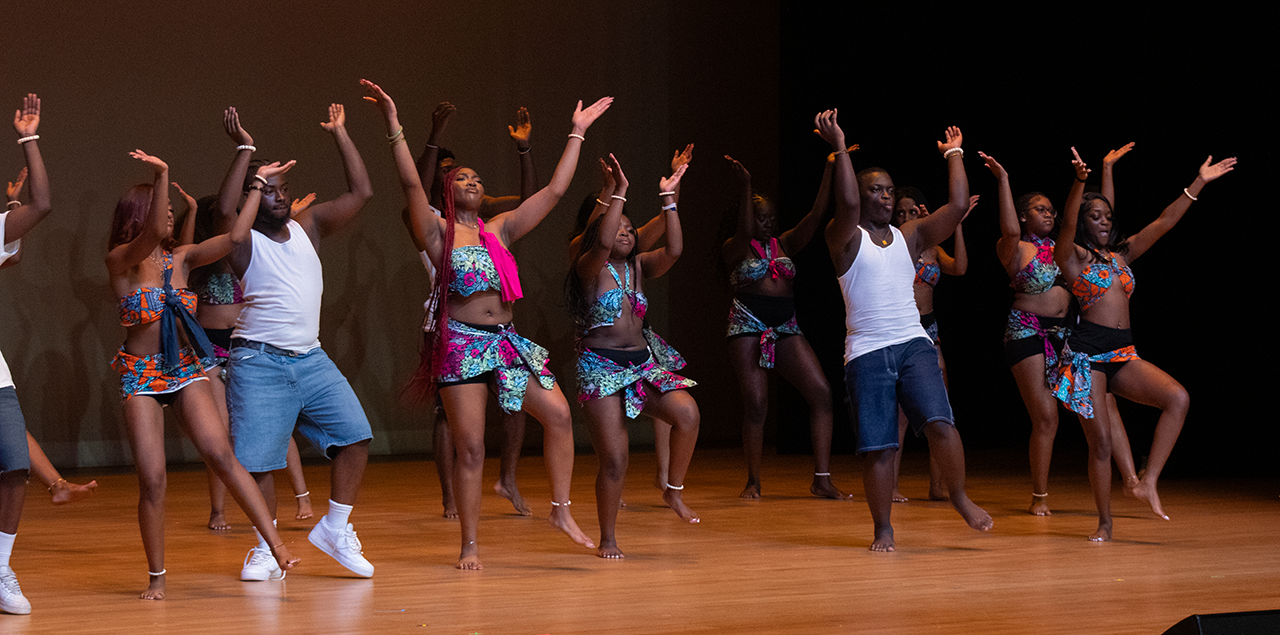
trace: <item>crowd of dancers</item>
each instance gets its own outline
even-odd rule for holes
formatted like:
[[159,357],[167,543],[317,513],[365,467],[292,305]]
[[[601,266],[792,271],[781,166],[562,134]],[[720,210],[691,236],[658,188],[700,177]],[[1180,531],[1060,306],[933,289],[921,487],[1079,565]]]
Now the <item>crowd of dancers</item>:
[[[294,436],[304,438],[332,462],[327,509],[308,540],[359,577],[374,574],[351,521],[373,433],[355,392],[321,347],[318,337],[323,279],[318,243],[351,223],[374,193],[341,104],[331,104],[323,129],[332,136],[345,169],[347,191],[332,200],[291,199],[286,176],[296,162],[262,162],[234,107],[222,123],[236,150],[219,192],[197,201],[174,183],[187,215],[175,236],[168,164],[138,149],[129,155],[150,168],[152,181],[130,188],[115,206],[105,262],[126,337],[111,365],[120,375],[123,412],[140,484],[138,516],[150,579],[142,599],[164,598],[164,405],[172,408],[210,471],[210,530],[227,528],[222,502],[228,491],[254,524],[257,541],[243,561],[241,580],[278,580],[298,563],[276,529],[275,470],[288,469],[299,520],[313,515]],[[365,96],[383,117],[405,203],[404,221],[430,276],[421,360],[408,393],[438,409],[434,437],[445,515],[461,521],[459,569],[482,569],[478,543],[486,403],[493,393],[505,416],[502,473],[494,488],[525,516],[532,513],[514,480],[527,412],[543,426],[553,526],[604,559],[623,559],[616,526],[628,461],[628,421],[644,413],[654,418],[662,498],[682,522],[700,522],[682,496],[701,421],[682,357],[649,327],[645,281],[666,274],[685,249],[677,202],[693,157],[693,145],[676,152],[656,191],[634,188],[614,154],[598,161],[602,188],[583,203],[569,246],[565,293],[577,342],[577,393],[599,462],[595,491],[600,540],[593,540],[573,519],[570,494],[574,457],[570,404],[548,366],[548,352],[515,331],[513,306],[523,294],[511,245],[532,230],[561,202],[575,175],[588,130],[614,101],[578,102],[559,161],[547,185],[539,189],[529,146],[532,124],[524,108],[509,131],[522,166],[519,196],[489,197],[479,175],[438,144],[454,107],[437,106],[424,152],[414,160],[393,99],[378,85],[362,80]],[[832,398],[816,353],[798,327],[792,259],[822,228],[846,306],[845,381],[874,531],[871,551],[894,551],[891,507],[904,499],[897,487],[900,450],[907,428],[929,441],[931,498],[948,500],[970,527],[988,532],[993,519],[966,496],[964,454],[949,402],[931,292],[941,273],[963,275],[969,262],[960,223],[973,209],[961,130],[952,126],[936,144],[947,170],[947,203],[932,210],[918,188],[897,188],[886,169],[871,167],[855,173],[836,110],[815,116],[816,131],[831,147],[814,205],[796,226],[781,232],[773,200],[754,191],[748,168],[727,156],[740,181],[734,217],[717,248],[733,291],[726,351],[742,392],[747,483],[740,496],[759,499],[770,368],[797,387],[809,406],[815,470],[810,490],[817,498],[848,499],[831,479]],[[1128,239],[1113,232],[1114,164],[1134,148],[1132,142],[1103,159],[1102,193],[1084,193],[1090,170],[1077,154],[1071,163],[1075,178],[1060,218],[1049,197],[1035,191],[1014,199],[1005,167],[985,153],[980,158],[998,181],[1001,236],[996,250],[1015,291],[1004,342],[1006,358],[1032,420],[1030,514],[1049,515],[1048,470],[1060,402],[1078,414],[1088,442],[1090,479],[1100,522],[1089,540],[1111,540],[1110,461],[1118,463],[1126,490],[1166,520],[1156,485],[1186,417],[1188,393],[1171,377],[1136,354],[1129,331],[1130,264],[1184,216],[1205,185],[1232,170],[1236,160],[1205,161],[1193,182],[1150,224]],[[91,496],[95,485],[63,480],[27,432],[9,370],[0,357],[0,611],[31,612],[9,563],[30,472],[46,484],[55,504]],[[13,121],[27,165],[8,190],[9,206],[0,216],[0,264],[18,264],[24,237],[51,212],[50,184],[39,149],[40,99],[28,94]],[[1146,471],[1138,474],[1112,394],[1161,410]],[[661,212],[637,228],[624,207],[637,190]],[[938,246],[954,235],[954,256]]]

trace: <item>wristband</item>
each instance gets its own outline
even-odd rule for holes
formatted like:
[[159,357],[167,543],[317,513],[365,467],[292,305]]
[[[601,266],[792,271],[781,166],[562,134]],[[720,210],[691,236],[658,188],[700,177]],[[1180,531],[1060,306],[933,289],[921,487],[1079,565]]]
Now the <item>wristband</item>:
[[405,138],[403,132],[403,126],[393,135],[388,135],[388,141],[389,145],[393,146],[401,142],[405,142]]
[[676,211],[677,207],[677,204],[673,203],[662,207],[663,212],[664,211]]
[[661,197],[669,196],[673,196],[677,193],[674,191],[664,191],[659,193],[660,198]]
[[8,209],[12,209],[16,206],[21,206],[21,202],[18,200],[7,201],[7,207]]
[[944,154],[944,158],[947,159],[951,158],[953,156],[958,155],[963,158],[964,152],[962,148],[957,147],[947,150]]
[[575,133],[571,133],[567,136],[570,138],[576,138],[580,140],[581,141],[585,142],[585,138],[583,135]]
[[524,155],[525,154],[529,153],[531,150],[531,146],[522,150],[518,148],[517,147],[518,154]]
[[269,184],[268,183],[267,179],[261,176],[262,175],[254,174],[253,179],[258,181],[261,182],[264,186]]
[[612,195],[611,198],[612,199],[618,200],[623,202],[624,204],[627,200],[625,197],[616,195]]
[[1076,176],[1076,180],[1081,183],[1086,183],[1087,181],[1087,179],[1080,178],[1079,176]]
[[598,198],[596,198],[596,200],[597,204],[603,206],[607,207],[609,205]]
[[1189,188],[1184,188],[1183,192],[1190,200],[1194,202],[1198,200],[1199,199],[1195,196],[1191,195],[1191,194],[1188,189]]
[[[832,154],[848,154],[848,150],[847,148],[843,148],[839,150],[837,150]],[[948,156],[944,154],[944,157]]]
[[17,142],[20,145],[30,141],[38,140],[41,137],[38,135],[32,135],[24,137],[18,139]]
[[425,144],[427,148],[432,149],[434,149],[438,150],[439,146],[428,143],[426,144]]
[[248,150],[252,152],[256,152],[256,146],[248,144],[241,144],[243,145],[238,145],[236,149],[237,151]]
[[396,138],[397,136],[401,136],[403,133],[403,125],[394,133],[386,136],[389,141]]
[[264,187],[260,185],[255,183],[255,184],[249,187],[247,191],[257,191],[262,192],[264,191]]

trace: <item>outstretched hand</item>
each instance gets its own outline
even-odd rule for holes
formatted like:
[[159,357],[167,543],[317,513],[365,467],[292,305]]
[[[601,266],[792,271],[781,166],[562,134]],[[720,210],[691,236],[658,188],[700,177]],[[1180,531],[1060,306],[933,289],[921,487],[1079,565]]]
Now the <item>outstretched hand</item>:
[[608,164],[616,184],[616,190],[626,191],[629,183],[619,163],[614,155],[610,152]]
[[957,126],[950,126],[945,131],[945,141],[937,141],[938,151],[944,154],[950,150],[954,149],[961,148],[962,144],[962,132]]
[[529,113],[526,107],[521,107],[517,112],[517,124],[514,126],[508,126],[510,136],[515,142],[518,150],[522,152],[526,150],[530,147],[530,139],[532,127]]
[[432,129],[431,136],[442,134],[451,116],[455,114],[457,110],[455,106],[449,102],[441,102],[436,107],[432,115]]
[[1212,158],[1211,154],[1199,169],[1199,177],[1206,183],[1213,181],[1229,172],[1233,170],[1237,160],[1235,157],[1225,159],[1216,164],[1211,164]]
[[611,166],[602,158],[599,161],[603,179],[602,191],[612,189],[615,185],[615,180]]
[[24,98],[22,108],[15,111],[14,124],[15,130],[20,137],[24,137],[35,135],[38,128],[40,116],[40,100],[35,93],[30,93]]
[[186,205],[186,209],[189,213],[197,208],[197,201],[181,187],[178,182],[174,181],[170,183],[178,192],[180,194]]
[[693,154],[694,144],[690,143],[685,147],[683,151],[676,151],[673,156],[670,166],[673,171],[677,169],[682,165],[686,165],[691,163]]
[[833,109],[824,111],[815,116],[815,126],[817,133],[835,149],[837,153],[845,150],[844,134],[837,121],[838,109]]
[[343,104],[331,103],[328,110],[329,117],[328,121],[320,124],[324,130],[333,133],[345,127],[345,110]]
[[224,129],[230,138],[238,145],[253,145],[253,139],[242,127],[235,107],[230,107],[224,111]]
[[575,132],[580,134],[589,128],[595,120],[605,112],[610,107],[614,100],[614,97],[603,97],[596,102],[584,109],[581,100],[579,100],[572,116],[572,123]]
[[28,175],[28,168],[22,167],[14,182],[9,182],[6,191],[8,201],[14,201],[18,200],[21,191]]
[[751,176],[748,170],[738,160],[734,159],[728,155],[724,155],[725,159],[731,162],[736,174],[741,182],[746,185],[749,185],[751,181]]
[[962,223],[977,205],[979,200],[979,195],[971,195],[969,201],[969,206],[961,220]]
[[1103,161],[1104,167],[1109,167],[1129,152],[1135,147],[1135,142],[1130,142],[1119,149],[1114,149],[1108,152]]
[[377,106],[382,112],[385,118],[389,120],[396,115],[397,111],[394,103],[390,97],[376,84],[366,79],[361,79],[360,83],[365,89],[367,94],[362,98]]
[[682,177],[687,170],[689,164],[682,164],[675,169],[671,176],[665,178],[661,178],[659,184],[659,192],[670,192],[674,190],[679,183]]
[[167,164],[157,157],[149,155],[139,149],[129,152],[129,156],[144,162],[153,167],[156,174],[160,174],[168,170]]
[[291,160],[286,163],[282,164],[278,161],[263,165],[257,168],[256,175],[265,179],[269,179],[284,173],[290,169],[296,164],[296,160]]
[[295,217],[310,206],[316,200],[316,193],[312,192],[301,199],[294,199],[291,205],[291,218]]
[[1003,179],[1007,177],[1007,171],[992,157],[980,151],[979,150],[979,155],[983,160],[987,168],[999,179]]
[[1081,181],[1085,180],[1091,171],[1080,157],[1074,146],[1071,150],[1074,157],[1072,165],[1075,170],[1077,179]]
[[[846,152],[850,153],[856,151],[861,148],[859,144],[852,144],[846,148]],[[832,152],[828,154],[827,161],[829,163],[834,163],[837,154],[836,152]]]

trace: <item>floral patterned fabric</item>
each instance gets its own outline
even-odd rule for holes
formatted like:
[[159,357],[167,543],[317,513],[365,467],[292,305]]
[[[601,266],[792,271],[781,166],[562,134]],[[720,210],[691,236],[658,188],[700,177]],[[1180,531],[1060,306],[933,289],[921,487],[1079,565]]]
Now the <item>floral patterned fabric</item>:
[[677,369],[684,365],[684,360],[654,333],[646,331],[647,340],[650,334],[665,347],[665,361],[660,361],[658,356],[651,350],[648,359],[642,363],[622,365],[589,349],[579,351],[577,370],[579,389],[579,402],[607,397],[621,391],[627,417],[634,419],[642,412],[647,399],[646,382],[662,392],[693,387],[697,382],[671,372],[665,364],[678,363]]
[[1091,398],[1092,378],[1092,363],[1126,362],[1140,359],[1135,348],[1132,344],[1113,350],[1094,355],[1072,352],[1068,343],[1064,348],[1058,365],[1051,370],[1048,378],[1050,387],[1056,397],[1069,409],[1086,418],[1094,419],[1094,405]]
[[1054,260],[1054,242],[1051,238],[1031,236],[1028,241],[1037,248],[1036,254],[1027,265],[1015,275],[1010,285],[1016,292],[1025,294],[1034,295],[1046,292],[1052,287],[1055,281],[1060,274],[1060,270]]
[[127,400],[137,395],[173,393],[196,381],[207,380],[205,369],[214,367],[216,363],[212,358],[199,359],[191,347],[182,349],[178,364],[173,366],[165,366],[163,354],[158,353],[140,357],[126,353],[122,347],[111,363],[112,368],[121,374],[121,386],[122,400]]
[[769,327],[749,310],[739,299],[735,298],[728,318],[727,338],[738,335],[759,333],[761,354],[759,365],[765,368],[773,368],[775,364],[775,345],[779,334],[787,334],[798,335],[802,334],[794,315],[785,323],[776,327]]
[[493,371],[498,389],[499,405],[508,413],[521,410],[531,373],[543,389],[551,390],[555,383],[555,377],[548,369],[549,351],[520,336],[509,324],[495,326],[496,332],[450,319],[448,325],[447,351],[438,369],[437,383],[442,384],[460,381]]
[[491,290],[501,290],[501,283],[497,270],[486,248],[481,245],[469,245],[454,248],[450,254],[453,277],[450,283],[450,291],[465,296],[469,296],[477,292]]
[[730,274],[730,284],[735,287],[759,280],[769,275],[773,278],[794,278],[796,271],[793,261],[788,257],[781,255],[781,249],[776,238],[771,238],[767,246],[762,247],[758,240],[753,239],[750,244],[757,257],[744,259]]
[[1106,263],[1092,263],[1086,266],[1081,273],[1072,283],[1070,289],[1078,300],[1082,311],[1086,311],[1105,294],[1114,282],[1118,279],[1126,296],[1132,296],[1134,289],[1134,281],[1130,267],[1120,266],[1114,254],[1110,254],[1110,261]]

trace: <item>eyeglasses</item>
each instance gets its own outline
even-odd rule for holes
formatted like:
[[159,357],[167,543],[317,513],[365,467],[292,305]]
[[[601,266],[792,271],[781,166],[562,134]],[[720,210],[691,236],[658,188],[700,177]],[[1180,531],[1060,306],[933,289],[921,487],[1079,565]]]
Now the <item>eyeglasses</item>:
[[1041,215],[1051,218],[1055,218],[1057,215],[1057,211],[1051,206],[1044,206],[1042,205],[1029,208],[1028,211],[1035,212]]

